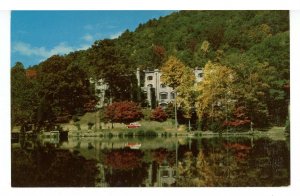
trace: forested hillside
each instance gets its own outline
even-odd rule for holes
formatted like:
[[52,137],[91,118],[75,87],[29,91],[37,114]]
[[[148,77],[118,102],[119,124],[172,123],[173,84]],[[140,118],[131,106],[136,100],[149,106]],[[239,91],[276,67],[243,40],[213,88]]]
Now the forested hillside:
[[[236,76],[236,80],[228,82],[228,86],[232,85],[232,91],[239,95],[230,98],[234,100],[238,100],[238,104],[232,105],[231,117],[249,115],[239,119],[249,123],[247,119],[251,119],[257,126],[262,127],[272,124],[284,124],[288,114],[289,90],[289,11],[179,11],[158,19],[153,19],[144,24],[140,24],[133,33],[127,30],[117,39],[98,40],[87,50],[73,52],[62,56],[55,55],[41,63],[28,69],[36,70],[36,77],[26,77],[26,71],[20,62],[11,69],[12,85],[12,124],[21,124],[28,121],[42,123],[47,120],[56,118],[64,114],[74,115],[83,108],[84,104],[94,99],[94,93],[88,81],[89,77],[102,78],[109,84],[108,96],[114,100],[132,100],[138,102],[142,101],[139,95],[140,90],[137,85],[135,74],[136,68],[145,69],[161,68],[170,56],[174,56],[190,68],[202,67],[206,70],[217,68],[224,70],[222,66],[229,68],[223,73],[231,73]],[[218,118],[223,121],[225,116],[218,117],[208,111],[207,107],[211,102],[210,94],[222,95],[222,91],[214,92],[210,89],[214,80],[213,77],[211,82],[207,80],[198,92],[199,96],[196,100],[209,100],[205,103],[195,101],[199,121],[205,121],[209,118]],[[225,78],[229,75],[218,75]],[[228,107],[225,114],[227,119]]]

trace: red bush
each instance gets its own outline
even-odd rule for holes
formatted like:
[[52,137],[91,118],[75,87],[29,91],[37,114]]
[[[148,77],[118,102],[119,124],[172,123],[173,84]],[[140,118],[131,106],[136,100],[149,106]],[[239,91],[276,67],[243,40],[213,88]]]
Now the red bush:
[[136,103],[128,101],[124,101],[120,102],[115,102],[108,106],[107,107],[105,111],[105,119],[110,122],[117,123],[129,123],[140,120],[143,116],[141,109]]
[[162,122],[167,120],[168,116],[164,110],[160,107],[157,107],[156,109],[152,111],[150,118],[150,119],[155,121]]

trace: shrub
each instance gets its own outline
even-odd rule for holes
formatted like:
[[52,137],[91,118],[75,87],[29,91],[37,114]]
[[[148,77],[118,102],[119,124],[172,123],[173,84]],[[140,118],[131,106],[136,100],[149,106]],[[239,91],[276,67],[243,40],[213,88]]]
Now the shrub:
[[80,120],[77,115],[76,115],[72,116],[73,123],[74,122],[78,122]]
[[80,123],[75,123],[76,128],[77,126],[78,131],[81,130]]
[[95,123],[89,122],[88,123],[88,129],[91,130],[94,124]]
[[110,132],[108,135],[109,138],[112,138],[113,136],[112,132],[111,134]]
[[125,101],[121,102],[115,102],[108,106],[107,107],[104,114],[105,118],[105,120],[114,123],[129,123],[140,120],[143,116],[141,109],[136,103],[128,101]]
[[148,137],[157,137],[158,136],[157,132],[156,132],[152,130],[148,130],[146,131],[145,132],[145,136]]
[[128,137],[133,137],[134,133],[133,135],[133,132],[128,132],[124,135]]
[[157,107],[152,113],[150,119],[155,121],[162,122],[166,121],[168,116],[167,115],[165,111],[160,107]]
[[143,130],[139,130],[136,135],[141,136],[141,137],[145,135],[145,132]]
[[143,109],[142,111],[144,118],[144,120],[149,121],[150,121],[151,113],[151,109]]

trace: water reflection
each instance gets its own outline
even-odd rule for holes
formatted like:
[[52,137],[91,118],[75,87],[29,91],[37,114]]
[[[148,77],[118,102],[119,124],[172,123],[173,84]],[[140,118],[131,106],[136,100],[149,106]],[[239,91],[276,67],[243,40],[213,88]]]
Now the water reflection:
[[189,138],[176,138],[157,138],[153,139],[139,138],[71,138],[64,142],[54,142],[50,140],[21,140],[12,144],[12,186],[38,186],[63,187],[76,186],[119,187],[185,186],[285,186],[290,184],[290,158],[288,144],[285,140],[274,140],[267,138],[239,137],[218,137],[193,139]]

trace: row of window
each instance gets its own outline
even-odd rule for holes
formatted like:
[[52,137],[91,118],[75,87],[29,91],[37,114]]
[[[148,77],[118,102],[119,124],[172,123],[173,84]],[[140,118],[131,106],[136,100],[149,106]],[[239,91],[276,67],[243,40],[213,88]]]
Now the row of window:
[[[160,87],[162,88],[166,88],[166,85],[165,84],[161,84]],[[146,85],[151,88],[154,86],[151,84]]]
[[[197,76],[198,78],[202,78],[203,77],[203,73],[198,73]],[[149,81],[153,80],[153,76],[147,76],[147,80]]]
[[[168,93],[167,92],[163,92],[161,93],[160,94],[160,98],[161,100],[168,99]],[[170,99],[175,99],[175,95],[172,91],[170,94]]]

